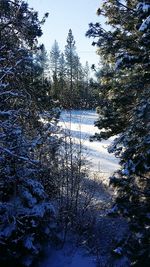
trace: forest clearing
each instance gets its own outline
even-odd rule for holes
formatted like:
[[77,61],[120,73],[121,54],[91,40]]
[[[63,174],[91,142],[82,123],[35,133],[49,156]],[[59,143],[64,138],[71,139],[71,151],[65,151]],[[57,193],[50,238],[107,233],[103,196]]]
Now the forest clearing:
[[150,256],[150,93],[150,0],[99,0],[82,1],[58,0],[0,0],[0,267],[7,267],[142,267],[149,267]]

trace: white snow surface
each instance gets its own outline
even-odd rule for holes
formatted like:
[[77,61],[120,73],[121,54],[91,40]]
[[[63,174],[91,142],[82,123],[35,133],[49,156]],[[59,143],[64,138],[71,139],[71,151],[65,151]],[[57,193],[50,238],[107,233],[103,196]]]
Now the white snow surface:
[[[71,134],[73,140],[76,144],[76,148],[80,143],[80,139],[82,144],[83,148],[82,152],[84,157],[88,159],[90,163],[89,172],[93,172],[100,173],[100,178],[103,172],[103,180],[105,178],[109,181],[108,177],[118,168],[118,163],[115,157],[107,152],[107,148],[113,140],[113,138],[108,139],[110,140],[100,142],[96,141],[90,142],[89,139],[90,136],[94,135],[95,132],[98,132],[98,128],[94,127],[94,123],[97,119],[98,116],[95,111],[91,110],[74,110],[70,111],[63,111],[61,115],[59,125],[63,128],[64,132]],[[46,250],[45,260],[39,262],[38,267],[96,267],[96,256],[87,255],[86,249],[77,246],[76,242],[73,237],[66,242],[63,248],[59,249],[55,248],[49,245]]]
[[61,250],[52,248],[51,245],[47,250],[47,259],[40,265],[37,267],[96,267],[96,261],[95,257],[90,256],[86,255],[86,251],[76,246],[71,242],[67,242],[63,247]]
[[113,154],[108,153],[107,149],[110,144],[114,139],[114,137],[107,139],[109,140],[104,140],[100,142],[98,141],[94,141],[90,142],[89,140],[90,136],[94,135],[96,131],[98,133],[99,132],[98,128],[94,126],[94,122],[96,121],[98,117],[97,113],[93,110],[73,110],[69,111],[63,111],[60,118],[60,123],[58,123],[62,126],[64,130],[70,132],[71,136],[73,137],[73,139],[77,145],[80,143],[80,137],[83,148],[83,156],[84,156],[89,160],[90,166],[90,170],[94,172],[98,172],[102,173],[105,177],[109,177],[119,166],[118,161]]

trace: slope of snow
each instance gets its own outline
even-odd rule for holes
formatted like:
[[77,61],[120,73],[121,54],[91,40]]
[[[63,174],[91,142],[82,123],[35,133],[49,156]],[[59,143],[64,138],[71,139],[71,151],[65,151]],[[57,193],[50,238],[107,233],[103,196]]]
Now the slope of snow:
[[91,110],[74,110],[70,111],[64,111],[62,112],[60,120],[60,124],[66,132],[70,132],[71,135],[76,144],[80,144],[80,139],[82,144],[83,150],[83,155],[88,159],[91,166],[90,167],[91,171],[96,172],[100,172],[104,175],[108,177],[109,176],[118,168],[118,161],[113,154],[109,154],[107,150],[107,148],[113,140],[113,138],[108,139],[110,140],[105,140],[101,142],[96,141],[90,142],[89,140],[90,136],[94,135],[94,133],[99,131],[97,127],[94,126],[94,123],[97,119],[97,115],[95,111]]

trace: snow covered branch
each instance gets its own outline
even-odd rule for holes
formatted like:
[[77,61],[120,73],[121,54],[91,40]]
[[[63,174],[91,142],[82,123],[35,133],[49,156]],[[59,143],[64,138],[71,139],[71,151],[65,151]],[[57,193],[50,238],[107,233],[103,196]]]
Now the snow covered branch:
[[0,79],[1,82],[5,77],[5,76],[9,74],[10,70],[11,71],[20,64],[23,60],[24,59],[21,59],[17,61],[14,66],[12,66],[8,68],[6,73],[4,73]]
[[13,157],[19,159],[17,160],[22,160],[34,165],[36,165],[40,163],[40,162],[36,160],[32,160],[27,157],[20,156],[15,154],[8,149],[1,146],[0,145],[0,150],[7,154],[8,154]]

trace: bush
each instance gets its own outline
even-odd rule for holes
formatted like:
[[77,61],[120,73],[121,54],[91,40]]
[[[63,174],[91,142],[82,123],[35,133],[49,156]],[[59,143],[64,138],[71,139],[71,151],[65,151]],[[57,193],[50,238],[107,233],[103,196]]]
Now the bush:
[[10,266],[31,266],[35,259],[40,253],[42,250],[42,245],[48,238],[52,238],[54,232],[55,224],[55,214],[54,209],[50,202],[46,202],[46,195],[44,191],[43,186],[38,182],[31,179],[25,180],[21,179],[17,181],[15,180],[11,182],[7,181],[1,183],[0,188],[0,194],[3,202],[0,202],[0,255],[2,266]]

